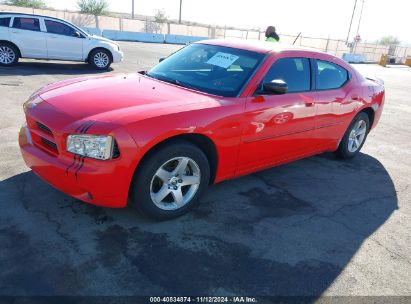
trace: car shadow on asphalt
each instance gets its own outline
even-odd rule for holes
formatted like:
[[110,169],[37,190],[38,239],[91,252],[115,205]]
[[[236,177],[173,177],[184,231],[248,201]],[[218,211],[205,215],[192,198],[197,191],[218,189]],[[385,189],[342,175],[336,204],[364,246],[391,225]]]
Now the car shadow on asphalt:
[[106,71],[100,71],[95,69],[86,63],[78,62],[72,62],[40,61],[36,61],[26,61],[20,62],[16,65],[12,67],[0,67],[0,75],[7,76],[22,76],[45,75],[80,75],[97,74],[106,73],[112,71],[112,68],[110,68]]
[[[133,213],[130,209],[106,209],[92,206],[68,197],[43,182],[31,172],[22,173],[0,182],[0,227],[1,257],[4,269],[0,274],[0,294],[15,295],[23,294],[32,295],[232,295],[320,296],[331,286],[366,242],[373,242],[373,235],[398,207],[395,187],[388,172],[378,160],[366,154],[360,154],[351,161],[336,160],[332,154],[324,154],[229,181],[211,187],[198,207],[185,216],[167,222],[153,222]],[[357,285],[356,279],[347,279],[348,289]]]

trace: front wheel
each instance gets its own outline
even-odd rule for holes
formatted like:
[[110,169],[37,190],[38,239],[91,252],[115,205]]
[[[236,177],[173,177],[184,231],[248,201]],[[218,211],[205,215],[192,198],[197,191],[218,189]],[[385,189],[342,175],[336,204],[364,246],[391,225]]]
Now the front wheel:
[[184,214],[194,206],[202,195],[204,191],[208,186],[210,175],[210,169],[208,160],[204,153],[196,146],[184,141],[179,141],[163,147],[159,149],[147,157],[140,165],[135,174],[130,191],[130,203],[142,213],[147,216],[154,219],[163,220],[174,218]]
[[110,53],[106,50],[102,49],[97,49],[92,52],[89,57],[89,62],[95,69],[100,70],[107,70],[110,66],[112,62],[112,58]]
[[352,158],[358,154],[364,144],[369,131],[370,125],[369,119],[367,113],[360,112],[354,119],[348,128],[342,139],[336,152],[337,156],[344,159],[348,159]]

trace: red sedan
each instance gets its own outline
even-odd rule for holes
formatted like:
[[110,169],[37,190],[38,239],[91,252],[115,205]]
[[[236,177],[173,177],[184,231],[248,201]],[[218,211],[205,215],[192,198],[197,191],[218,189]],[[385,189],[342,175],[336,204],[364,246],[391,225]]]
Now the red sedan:
[[109,207],[125,207],[128,202],[148,216],[159,219],[166,219],[181,215],[193,207],[210,184],[328,151],[335,151],[341,158],[351,158],[358,154],[370,130],[375,127],[382,113],[385,91],[381,81],[365,78],[349,65],[340,59],[325,53],[273,43],[218,40],[208,40],[187,46],[162,61],[149,71],[126,75],[87,77],[63,81],[48,85],[33,94],[24,105],[27,123],[20,129],[19,142],[24,160],[36,174],[60,190],[78,199],[92,204]]

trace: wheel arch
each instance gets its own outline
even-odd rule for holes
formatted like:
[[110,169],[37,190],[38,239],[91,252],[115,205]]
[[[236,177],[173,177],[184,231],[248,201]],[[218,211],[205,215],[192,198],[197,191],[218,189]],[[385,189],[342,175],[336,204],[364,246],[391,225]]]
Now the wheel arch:
[[6,43],[11,45],[16,48],[16,49],[18,52],[18,57],[20,58],[22,57],[20,48],[14,43],[10,41],[6,40],[0,40],[0,43]]
[[363,113],[367,114],[367,115],[369,119],[370,126],[369,130],[370,128],[370,131],[373,126],[375,116],[375,112],[373,108],[371,107],[365,107],[367,108],[363,108],[359,113]]
[[89,62],[89,60],[91,53],[97,50],[103,50],[108,52],[111,58],[111,61],[113,61],[113,53],[107,48],[102,46],[98,46],[93,48],[89,51],[85,61],[88,62]]
[[164,146],[180,141],[185,141],[190,143],[194,145],[204,152],[209,162],[210,168],[210,179],[209,184],[213,184],[216,176],[218,164],[218,155],[217,148],[215,144],[208,136],[198,133],[185,133],[172,136],[165,139],[152,145],[145,153],[140,160],[136,167],[135,172],[137,172],[142,162],[146,159],[151,155],[160,149]]

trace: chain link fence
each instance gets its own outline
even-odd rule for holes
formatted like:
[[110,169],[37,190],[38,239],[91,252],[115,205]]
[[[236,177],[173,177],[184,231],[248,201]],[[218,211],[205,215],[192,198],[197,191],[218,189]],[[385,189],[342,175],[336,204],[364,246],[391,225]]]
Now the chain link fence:
[[[111,30],[176,35],[191,36],[209,38],[233,38],[253,40],[265,40],[264,32],[258,29],[241,29],[230,27],[211,26],[195,24],[186,22],[182,24],[171,22],[160,23],[156,22],[154,17],[138,17],[134,19],[120,17],[104,16],[95,16],[66,11],[48,10],[36,9],[17,7],[4,5],[0,5],[0,11],[10,11],[50,16],[67,20],[78,26],[88,28],[95,28],[100,30]],[[345,53],[352,53],[364,55],[366,61],[373,62],[378,62],[382,54],[387,54],[397,63],[404,63],[407,57],[411,56],[411,47],[396,45],[386,46],[373,43],[363,42],[347,45],[347,41],[329,38],[308,37],[303,34],[299,36],[280,33],[281,42],[315,49],[330,53],[341,58]]]

